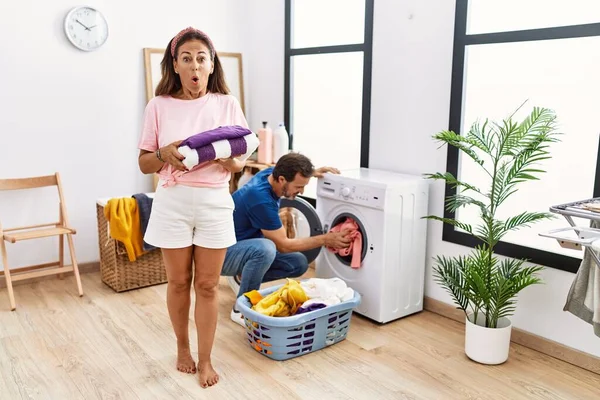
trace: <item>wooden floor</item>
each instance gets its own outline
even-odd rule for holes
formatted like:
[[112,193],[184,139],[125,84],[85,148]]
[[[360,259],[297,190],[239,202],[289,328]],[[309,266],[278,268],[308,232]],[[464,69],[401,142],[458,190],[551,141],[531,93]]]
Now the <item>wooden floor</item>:
[[82,274],[85,296],[79,299],[72,276],[63,280],[50,280],[15,287],[18,310],[10,312],[5,288],[0,291],[0,400],[25,399],[257,399],[369,399],[598,399],[600,395],[600,376],[517,345],[512,345],[509,361],[501,366],[483,366],[470,361],[463,353],[463,325],[429,312],[423,312],[380,327],[358,315],[353,318],[347,340],[326,349],[284,362],[272,361],[257,353],[246,344],[242,328],[228,319],[234,295],[223,279],[220,290],[220,316],[214,353],[214,365],[221,375],[221,382],[214,388],[200,389],[195,376],[177,372],[174,365],[175,343],[165,304],[166,285],[117,294],[101,283],[99,273]]

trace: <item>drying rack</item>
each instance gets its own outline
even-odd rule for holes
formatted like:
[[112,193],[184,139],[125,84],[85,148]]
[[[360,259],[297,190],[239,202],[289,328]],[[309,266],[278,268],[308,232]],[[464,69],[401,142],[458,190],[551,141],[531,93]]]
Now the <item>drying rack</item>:
[[[561,247],[577,250],[582,250],[583,247],[592,247],[592,243],[600,239],[600,229],[577,226],[573,218],[580,218],[592,221],[600,221],[600,197],[568,203],[558,205],[550,207],[550,211],[563,216],[571,226],[569,227],[552,230],[548,232],[538,234],[541,236],[555,239]],[[597,265],[600,269],[600,259],[596,251],[590,252]],[[576,237],[563,235],[568,232],[574,233]]]

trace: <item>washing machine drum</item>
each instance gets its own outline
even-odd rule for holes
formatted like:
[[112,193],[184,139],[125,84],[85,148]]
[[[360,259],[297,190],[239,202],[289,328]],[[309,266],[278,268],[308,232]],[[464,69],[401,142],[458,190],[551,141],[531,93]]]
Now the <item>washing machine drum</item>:
[[[289,237],[310,237],[320,235],[324,233],[323,225],[314,207],[304,199],[297,197],[294,200],[282,198],[280,201],[280,215],[285,228]],[[367,237],[367,233],[360,219],[351,213],[343,212],[338,215],[333,219],[330,227],[326,226],[325,230],[344,222],[347,218],[351,218],[356,222],[358,229],[362,236],[362,244],[361,261],[363,261],[367,252],[368,241]],[[315,260],[321,251],[322,247],[313,248],[302,252],[307,258],[309,264]],[[350,266],[353,255],[343,256],[336,253],[335,256],[342,264]]]

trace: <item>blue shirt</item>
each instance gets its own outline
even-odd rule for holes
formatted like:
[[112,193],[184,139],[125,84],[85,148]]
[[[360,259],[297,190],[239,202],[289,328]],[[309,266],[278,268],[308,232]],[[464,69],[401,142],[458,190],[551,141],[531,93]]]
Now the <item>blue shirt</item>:
[[265,237],[260,230],[276,230],[283,227],[279,215],[279,198],[273,190],[268,180],[269,176],[272,172],[274,168],[270,167],[259,172],[247,183],[232,194],[235,206],[233,216],[235,228],[236,239],[239,241],[247,239]]

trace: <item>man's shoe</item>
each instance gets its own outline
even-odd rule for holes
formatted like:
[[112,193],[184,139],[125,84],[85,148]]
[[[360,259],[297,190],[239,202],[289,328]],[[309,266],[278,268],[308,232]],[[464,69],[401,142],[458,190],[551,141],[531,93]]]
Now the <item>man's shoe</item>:
[[238,277],[239,276],[227,276],[227,281],[230,287],[236,296],[238,295],[240,287],[240,281]]
[[236,323],[245,328],[246,327],[244,318],[242,314],[234,308],[232,308],[230,315],[231,320]]

